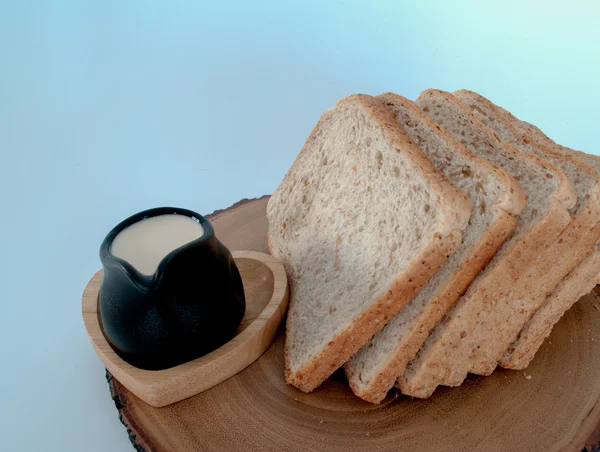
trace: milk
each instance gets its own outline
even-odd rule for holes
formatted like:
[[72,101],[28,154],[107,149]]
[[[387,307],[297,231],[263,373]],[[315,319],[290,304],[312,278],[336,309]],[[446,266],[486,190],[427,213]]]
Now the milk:
[[118,233],[112,243],[110,250],[111,254],[128,262],[141,273],[147,275],[153,275],[162,259],[172,251],[184,245],[201,237],[205,233],[202,225],[197,221],[185,215],[167,214],[147,218],[133,224]]

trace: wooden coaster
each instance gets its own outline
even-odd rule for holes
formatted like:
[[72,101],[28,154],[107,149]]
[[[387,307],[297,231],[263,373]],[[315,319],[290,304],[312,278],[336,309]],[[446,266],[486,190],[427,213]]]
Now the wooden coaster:
[[[519,451],[536,452],[592,450],[600,438],[600,298],[594,292],[582,298],[562,319],[525,372],[499,369],[490,377],[471,376],[458,388],[439,388],[430,399],[420,400],[402,396],[393,390],[381,405],[371,405],[354,396],[348,387],[343,371],[338,371],[311,394],[302,393],[284,382],[283,333],[256,362],[226,381],[189,399],[161,408],[152,407],[135,396],[118,381],[108,376],[112,393],[121,418],[137,450],[157,452],[215,451],[242,452],[320,451],[335,452],[372,451],[477,451],[496,452]],[[231,249],[250,249],[267,252],[266,198],[243,202],[209,217],[220,240]]]
[[110,373],[116,377],[122,385],[142,400],[152,406],[159,407],[174,403],[202,392],[220,383],[238,373],[260,357],[273,341],[287,308],[288,296],[288,285],[284,267],[278,260],[267,254],[254,251],[233,251],[232,253],[242,277],[246,301],[246,311],[236,337],[212,353],[175,367],[158,371],[143,370],[130,365],[117,355],[107,342],[99,326],[97,307],[99,289],[102,276],[102,270],[96,273],[85,288],[82,299],[82,310],[84,323],[91,341],[98,355]]

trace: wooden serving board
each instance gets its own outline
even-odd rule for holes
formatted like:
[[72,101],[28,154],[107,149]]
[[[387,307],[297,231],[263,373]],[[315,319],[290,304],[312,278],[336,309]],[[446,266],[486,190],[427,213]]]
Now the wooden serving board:
[[[411,399],[392,391],[381,405],[371,405],[353,396],[346,383],[343,373],[339,371],[310,395],[284,384],[283,333],[257,361],[235,376],[196,396],[163,408],[155,408],[138,399],[109,374],[108,378],[114,400],[134,445],[141,451],[277,451],[377,452],[392,451],[569,451],[592,450],[600,440],[600,298],[593,293],[584,297],[565,315],[525,372],[499,369],[490,377],[470,376],[460,388],[441,388],[428,400]],[[267,197],[256,200],[245,200],[210,217],[218,238],[231,249],[246,249],[267,252],[265,212]]]

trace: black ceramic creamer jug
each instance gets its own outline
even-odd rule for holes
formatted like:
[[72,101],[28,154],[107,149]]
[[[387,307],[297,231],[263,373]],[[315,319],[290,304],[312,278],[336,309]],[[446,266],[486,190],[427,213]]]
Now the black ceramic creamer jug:
[[[210,222],[197,213],[184,209],[164,207],[141,212],[125,220],[111,230],[101,245],[100,256],[104,268],[99,297],[99,320],[108,343],[124,360],[137,367],[150,370],[158,370],[172,367],[204,355],[221,346],[234,336],[245,312],[245,300],[242,282],[238,269],[230,252],[216,237]],[[204,231],[200,237],[169,252],[160,262],[153,275],[146,275],[137,270],[131,263],[112,254],[111,247],[118,234],[130,226],[146,219],[161,215],[182,215],[198,222]]]

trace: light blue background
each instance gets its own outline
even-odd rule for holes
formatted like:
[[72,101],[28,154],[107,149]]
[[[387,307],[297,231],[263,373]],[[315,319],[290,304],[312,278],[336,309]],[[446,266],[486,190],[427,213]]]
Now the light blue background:
[[109,394],[102,367],[86,337],[80,314],[80,295],[90,276],[101,266],[97,255],[100,242],[111,227],[131,213],[154,206],[176,205],[207,213],[245,198],[273,192],[320,114],[339,98],[354,92],[378,93],[391,90],[412,98],[427,87],[474,89],[539,126],[560,143],[598,154],[600,8],[597,2],[503,1],[494,6],[482,6],[480,1],[374,2],[264,2],[50,1],[0,0],[0,191],[1,200],[0,299],[0,448],[7,451],[132,451]]

